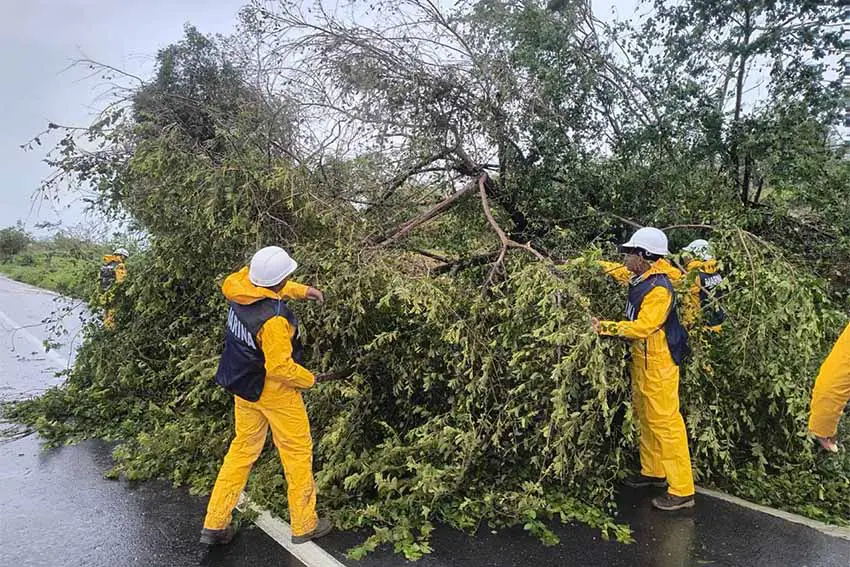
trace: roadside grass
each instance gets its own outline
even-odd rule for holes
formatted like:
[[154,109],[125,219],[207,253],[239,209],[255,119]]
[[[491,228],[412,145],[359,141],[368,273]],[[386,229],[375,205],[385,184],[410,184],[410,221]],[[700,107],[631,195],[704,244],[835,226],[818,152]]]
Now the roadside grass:
[[24,252],[0,261],[0,273],[12,279],[72,297],[83,299],[89,297],[96,287],[101,251],[98,247],[90,245],[74,250],[57,249],[49,243],[33,243]]

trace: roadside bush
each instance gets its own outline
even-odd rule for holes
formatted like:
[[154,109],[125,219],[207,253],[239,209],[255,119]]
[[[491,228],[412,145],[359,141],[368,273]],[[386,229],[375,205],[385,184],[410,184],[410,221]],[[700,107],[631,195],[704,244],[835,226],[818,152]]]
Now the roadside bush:
[[0,230],[0,261],[6,260],[24,251],[27,246],[30,242],[30,237],[21,227],[8,227]]

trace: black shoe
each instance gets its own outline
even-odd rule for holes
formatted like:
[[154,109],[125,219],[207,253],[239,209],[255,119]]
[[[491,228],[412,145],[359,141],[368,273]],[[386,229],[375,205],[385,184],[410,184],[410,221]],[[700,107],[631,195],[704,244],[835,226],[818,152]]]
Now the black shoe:
[[214,530],[203,528],[201,532],[200,541],[201,544],[209,546],[229,544],[233,538],[236,532],[235,528],[231,524],[224,529],[218,530]]
[[627,478],[623,483],[624,485],[633,488],[643,488],[647,487],[658,488],[667,488],[668,484],[665,478],[645,476],[645,475],[640,474]]
[[314,539],[316,539],[328,534],[332,531],[332,525],[330,521],[324,518],[320,518],[315,529],[309,533],[299,536],[292,536],[290,541],[294,544],[298,544],[305,543]]
[[652,505],[659,510],[668,511],[674,511],[689,508],[693,508],[695,505],[695,499],[693,495],[689,496],[677,496],[667,493],[665,495],[657,497],[652,500]]

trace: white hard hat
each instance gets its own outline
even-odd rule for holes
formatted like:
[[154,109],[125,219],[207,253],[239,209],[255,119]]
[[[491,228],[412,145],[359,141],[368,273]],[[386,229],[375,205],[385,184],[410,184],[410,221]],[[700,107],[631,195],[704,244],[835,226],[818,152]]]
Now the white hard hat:
[[128,251],[124,248],[116,248],[113,254],[116,255],[127,257],[130,255]]
[[711,252],[711,246],[708,241],[701,239],[697,239],[692,242],[682,249],[682,251],[690,253],[703,260],[709,260],[713,259]]
[[651,254],[659,256],[665,256],[669,254],[667,237],[663,231],[659,229],[651,227],[645,227],[637,230],[632,236],[629,241],[620,247],[625,249],[634,248],[643,250]]
[[255,253],[251,260],[249,268],[249,279],[255,285],[262,287],[269,287],[276,286],[296,270],[298,265],[289,255],[286,251],[279,247],[275,246],[269,246],[262,249]]

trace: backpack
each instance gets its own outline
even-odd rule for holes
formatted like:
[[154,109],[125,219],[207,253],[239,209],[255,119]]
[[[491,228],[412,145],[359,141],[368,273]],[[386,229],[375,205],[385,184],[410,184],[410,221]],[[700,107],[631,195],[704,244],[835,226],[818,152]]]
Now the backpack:
[[112,261],[101,266],[99,281],[101,291],[107,291],[117,280],[116,272],[119,262],[116,261]]

